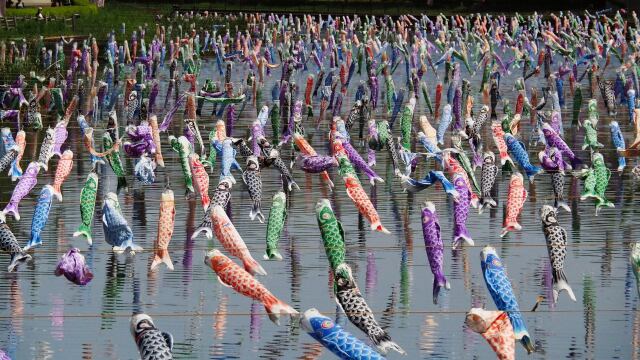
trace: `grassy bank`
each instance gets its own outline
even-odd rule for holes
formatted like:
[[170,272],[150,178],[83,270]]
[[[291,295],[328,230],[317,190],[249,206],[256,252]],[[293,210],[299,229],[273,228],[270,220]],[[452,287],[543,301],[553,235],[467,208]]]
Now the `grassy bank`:
[[[78,0],[75,5],[51,8],[44,8],[43,12],[51,16],[64,17],[70,17],[74,14],[78,14],[76,35],[84,35],[93,34],[103,39],[112,29],[119,30],[122,23],[126,24],[128,32],[146,23],[152,26],[155,22],[155,14],[168,14],[171,10],[171,6],[166,4],[157,5],[147,4],[132,4],[128,2],[118,2],[108,1],[104,8],[98,9],[87,0]],[[0,31],[0,39],[18,39],[25,38],[30,39],[41,35],[46,37],[64,35],[74,35],[74,31],[60,20],[48,22],[33,20],[18,20],[17,29],[6,31]],[[26,16],[33,17],[36,13],[35,7],[25,9],[8,9],[8,16]],[[86,5],[78,5],[86,2]]]
[[[97,7],[88,0],[75,0],[72,6],[50,7],[43,7],[43,14],[48,16],[65,17],[69,17],[74,14],[87,15],[96,15],[98,11]],[[14,16],[19,17],[32,17],[36,15],[37,11],[37,7],[27,7],[22,9],[10,8],[7,9],[7,16],[12,17]]]

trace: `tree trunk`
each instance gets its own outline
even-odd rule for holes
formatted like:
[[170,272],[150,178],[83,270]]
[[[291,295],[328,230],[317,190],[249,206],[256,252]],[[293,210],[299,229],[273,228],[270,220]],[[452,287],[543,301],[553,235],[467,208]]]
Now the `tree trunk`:
[[6,13],[6,0],[0,0],[0,17],[4,17]]

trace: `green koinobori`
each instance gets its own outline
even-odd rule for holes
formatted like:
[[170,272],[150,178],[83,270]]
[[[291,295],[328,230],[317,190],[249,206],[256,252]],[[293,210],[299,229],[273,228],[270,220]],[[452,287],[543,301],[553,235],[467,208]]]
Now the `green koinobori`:
[[584,184],[584,188],[580,198],[584,200],[587,198],[592,197],[596,199],[596,217],[600,209],[602,206],[610,207],[614,207],[614,204],[606,199],[605,193],[611,176],[611,171],[606,166],[602,154],[598,153],[594,153],[592,157],[592,166],[583,177],[585,177]]
[[454,147],[457,151],[453,153],[454,158],[458,161],[467,174],[471,182],[476,193],[482,193],[478,182],[475,176],[471,162],[462,147],[461,140],[460,136],[451,136],[452,142]]
[[169,136],[170,145],[174,151],[178,153],[183,174],[184,181],[188,192],[194,193],[195,191],[193,187],[192,175],[191,170],[189,164],[189,155],[193,152],[192,149],[191,144],[186,137],[180,135],[180,138],[176,138],[175,136]]
[[80,194],[80,204],[81,220],[82,222],[79,226],[77,231],[72,235],[76,237],[81,235],[85,236],[90,246],[92,243],[92,228],[99,178],[95,172],[90,172]]
[[266,260],[282,260],[282,256],[278,250],[278,243],[285,224],[287,214],[286,207],[286,196],[284,192],[280,191],[275,194],[273,198],[268,220],[266,242],[266,254],[262,257]]
[[275,101],[270,112],[270,117],[272,128],[272,143],[277,144],[279,140],[280,130],[280,114],[279,101]]
[[604,145],[598,142],[597,135],[597,131],[594,124],[590,118],[583,121],[583,126],[585,130],[584,142],[582,146],[582,150],[589,149],[593,151],[604,146]]
[[213,128],[209,133],[209,157],[201,163],[205,164],[205,163],[210,167],[212,172],[216,164],[216,155],[218,155],[218,149],[216,149],[216,146],[215,142],[211,139],[214,139],[216,135],[216,128]]
[[404,108],[400,119],[402,139],[401,142],[402,146],[407,150],[410,150],[410,146],[412,129],[413,115],[416,102],[415,97],[411,95],[409,102]]
[[575,90],[574,94],[573,103],[573,115],[572,124],[579,124],[580,110],[582,106],[582,91],[580,86],[578,85]]
[[338,155],[337,158],[339,167],[338,168],[339,175],[344,178],[345,177],[349,175],[353,175],[356,179],[358,179],[357,174],[354,167],[353,166],[346,155]]
[[[121,161],[120,154],[119,150],[115,150],[107,155],[106,158],[115,175],[117,176],[118,180],[118,190],[126,186],[125,171]],[[103,148],[105,152],[111,150],[114,146],[113,141],[108,131],[103,134]]]
[[324,248],[330,264],[331,270],[335,272],[336,268],[345,261],[345,249],[344,232],[341,224],[336,217],[328,199],[320,199],[316,205],[316,213],[318,225],[321,232]]

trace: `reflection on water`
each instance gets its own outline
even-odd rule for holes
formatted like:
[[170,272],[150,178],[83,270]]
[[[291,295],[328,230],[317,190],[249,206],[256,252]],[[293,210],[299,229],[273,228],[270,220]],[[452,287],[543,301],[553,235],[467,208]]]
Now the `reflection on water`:
[[595,342],[596,320],[596,302],[593,282],[591,278],[586,275],[583,280],[583,296],[584,318],[585,333],[584,337],[585,353],[587,359],[595,359]]
[[118,308],[121,293],[124,287],[125,279],[124,269],[125,265],[118,262],[118,256],[114,253],[112,253],[107,260],[107,268],[105,274],[106,279],[104,284],[104,288],[102,298],[102,306],[101,315],[102,321],[101,330],[110,330],[115,320],[113,316]]
[[[329,199],[345,230],[346,258],[363,293],[380,323],[412,358],[494,359],[494,355],[484,340],[463,328],[464,315],[470,306],[495,308],[483,282],[478,259],[481,246],[492,244],[504,260],[522,308],[528,311],[539,295],[545,298],[536,312],[523,312],[539,350],[527,359],[604,358],[640,359],[640,313],[633,275],[627,263],[630,242],[638,238],[639,185],[628,172],[613,175],[607,193],[617,208],[604,210],[595,218],[593,204],[579,202],[582,181],[568,176],[564,193],[573,212],[560,212],[559,221],[569,232],[565,272],[580,302],[572,303],[566,296],[553,303],[550,265],[537,210],[554,199],[549,174],[541,174],[528,189],[530,196],[522,211],[522,230],[500,239],[509,174],[499,174],[493,196],[500,205],[480,215],[472,209],[467,224],[477,246],[451,251],[453,206],[440,185],[416,194],[405,193],[395,179],[387,153],[378,153],[376,171],[387,181],[375,187],[363,183],[391,236],[372,232],[345,192],[342,180],[334,175],[335,191],[331,191],[318,177],[295,170],[293,175],[303,190],[288,195],[288,217],[280,244],[283,262],[260,261],[269,275],[260,279],[275,295],[302,311],[314,306],[361,338],[365,338],[336,307],[331,276],[315,219],[314,205],[321,196]],[[129,331],[128,317],[135,311],[150,312],[160,329],[173,333],[177,359],[332,359],[332,355],[295,326],[276,326],[267,319],[263,306],[239,295],[217,282],[214,273],[203,264],[204,251],[220,244],[204,237],[190,238],[204,211],[196,198],[184,199],[182,176],[176,153],[167,146],[165,133],[162,137],[166,168],[157,169],[157,180],[167,176],[176,195],[175,233],[168,248],[176,268],[173,272],[162,266],[153,272],[147,271],[157,230],[158,208],[163,182],[143,187],[132,178],[133,162],[125,161],[130,191],[120,195],[121,208],[134,233],[136,242],[146,249],[133,257],[113,254],[105,242],[101,225],[101,199],[118,185],[110,167],[97,169],[100,178],[93,231],[94,245],[89,247],[84,239],[70,237],[80,220],[78,197],[91,164],[78,140],[79,130],[72,120],[69,126],[71,148],[79,155],[64,186],[64,203],[54,201],[41,246],[33,254],[35,261],[13,274],[2,273],[0,284],[0,345],[13,359],[135,359],[138,355]],[[443,267],[452,289],[442,292],[438,306],[431,303],[432,278],[422,238],[420,208],[425,200],[435,202],[445,246]],[[227,211],[256,260],[264,254],[266,225],[248,220],[249,197],[239,175]],[[86,287],[78,287],[52,273],[58,260],[72,246],[80,248],[95,277]],[[22,221],[9,223],[22,245],[28,238],[35,199],[40,187],[53,180],[57,158],[48,173],[43,173],[35,190],[21,202]],[[263,209],[267,214],[273,195],[282,185],[275,169],[263,169]],[[245,136],[247,127],[256,117],[255,108],[239,106],[233,135]],[[599,139],[605,145],[604,156],[611,168],[616,162],[606,125],[611,119],[601,111]],[[322,155],[328,152],[325,121],[319,131],[307,125],[311,145]],[[25,162],[38,157],[36,144],[43,136],[29,131]],[[0,204],[6,204],[15,183],[0,177]],[[200,121],[205,139],[215,119],[206,104]],[[514,101],[513,74],[502,78],[501,94]],[[582,144],[582,134],[564,124],[570,144]],[[632,131],[622,108],[617,117],[628,140]],[[241,64],[232,69],[234,79],[243,79],[249,68]],[[417,166],[417,178],[435,166],[432,159]],[[177,114],[169,133],[182,134],[181,114]],[[416,107],[416,116],[426,114],[435,126],[421,98]],[[569,97],[562,118],[571,119],[572,102]],[[533,77],[527,86],[542,86],[545,80]],[[352,107],[352,95],[344,99],[343,112]],[[295,83],[303,84],[307,74],[294,74]],[[528,137],[532,126],[523,122],[521,131]],[[279,75],[278,71],[264,85],[268,90]],[[385,118],[385,109],[377,109],[373,117]],[[205,61],[204,73],[209,76],[213,64]],[[218,177],[217,167],[211,175],[213,187]],[[590,155],[585,151],[576,151],[585,160]],[[539,147],[529,146],[530,153],[537,153]],[[527,356],[518,346],[518,358]],[[483,139],[492,137],[486,128]],[[354,75],[353,83],[358,83],[360,75]],[[101,134],[104,121],[96,127]],[[357,140],[356,149],[365,154]],[[398,87],[405,81],[399,74]],[[287,146],[284,160],[290,160]]]
[[[631,344],[633,349],[640,349],[640,312],[636,309],[633,313],[633,317],[632,338],[632,342]],[[636,360],[640,358],[640,353],[636,351],[632,351],[632,360]]]
[[53,297],[51,300],[51,305],[52,309],[50,314],[51,318],[51,335],[53,339],[60,341],[64,340],[64,306],[63,299],[58,295],[53,295]]

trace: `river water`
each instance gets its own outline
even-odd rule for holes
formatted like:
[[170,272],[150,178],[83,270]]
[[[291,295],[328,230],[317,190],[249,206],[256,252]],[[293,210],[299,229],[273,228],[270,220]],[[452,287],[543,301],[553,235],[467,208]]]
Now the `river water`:
[[[284,260],[278,263],[259,260],[269,275],[258,279],[282,300],[303,311],[314,306],[362,339],[366,336],[348,322],[333,300],[328,263],[315,219],[314,206],[318,198],[329,197],[346,233],[347,261],[352,267],[359,286],[379,321],[413,359],[492,359],[494,353],[482,338],[464,327],[465,312],[473,305],[496,309],[484,284],[480,266],[480,248],[492,244],[503,259],[538,351],[527,358],[639,359],[640,315],[635,279],[628,261],[630,243],[639,236],[637,183],[629,173],[635,159],[623,174],[613,173],[606,196],[617,205],[595,217],[593,202],[579,202],[582,181],[567,177],[565,192],[573,213],[560,212],[559,221],[568,230],[568,254],[564,269],[578,300],[574,303],[563,293],[556,304],[552,302],[550,265],[538,213],[540,206],[553,203],[550,174],[538,175],[521,214],[522,231],[500,238],[509,174],[501,174],[497,180],[499,208],[480,215],[472,209],[467,225],[477,245],[453,252],[451,248],[453,206],[439,185],[417,194],[404,193],[394,174],[386,152],[380,152],[376,170],[387,181],[374,188],[363,182],[391,235],[373,233],[347,197],[342,180],[333,173],[336,190],[330,193],[318,176],[293,170],[301,189],[290,196],[286,227],[280,243]],[[274,325],[266,316],[262,306],[221,285],[212,271],[203,263],[204,254],[215,242],[205,238],[189,239],[204,213],[198,199],[186,200],[177,154],[168,147],[167,134],[162,135],[166,168],[157,170],[157,183],[145,187],[133,179],[133,160],[127,159],[129,191],[118,196],[137,243],[150,250],[156,237],[162,179],[169,175],[176,198],[176,223],[169,251],[176,270],[160,266],[158,271],[150,272],[151,251],[138,252],[135,256],[113,255],[100,226],[102,196],[116,188],[116,178],[109,167],[99,168],[100,184],[93,231],[94,246],[72,235],[80,221],[79,194],[91,166],[74,119],[70,122],[67,146],[76,153],[73,171],[63,186],[64,202],[54,202],[43,236],[43,245],[34,251],[34,261],[13,273],[0,272],[0,345],[14,359],[139,359],[128,325],[132,312],[150,313],[159,329],[173,333],[176,359],[329,359],[334,357],[296,325]],[[420,210],[425,199],[436,203],[445,244],[445,273],[452,287],[441,295],[438,306],[431,303],[432,275],[429,269],[422,236]],[[229,214],[256,260],[264,254],[266,225],[249,221],[250,200],[237,171]],[[53,274],[58,260],[69,247],[79,247],[96,277],[83,288]],[[20,205],[22,220],[8,222],[22,245],[28,241],[33,207],[41,187],[52,181],[56,166],[51,166],[48,173],[40,173],[38,185]],[[608,128],[609,121],[598,93],[601,110],[599,137],[609,169],[617,168]],[[275,168],[263,169],[263,209],[267,215],[273,194],[281,187]],[[583,133],[570,127],[572,102],[566,85],[567,103],[563,115],[567,140],[574,149],[582,144]],[[232,134],[244,137],[257,111],[247,104]],[[24,164],[35,159],[42,134],[28,133]],[[500,93],[514,104],[516,95],[512,88],[518,69],[502,79]],[[625,106],[618,106],[617,118],[629,144],[633,137]],[[7,203],[14,185],[6,176],[0,180],[0,204]],[[205,141],[214,121],[208,105],[199,121]],[[319,153],[328,153],[325,131],[313,135],[312,144]],[[267,81],[263,96],[268,99],[273,82],[280,77],[279,69]],[[348,114],[355,89],[353,85],[342,107],[344,117]],[[200,83],[213,74],[214,62],[206,61]],[[247,68],[236,64],[233,81],[240,82]],[[433,164],[433,160],[419,166],[415,177],[422,177]],[[544,86],[542,76],[527,81],[527,88]],[[396,88],[405,86],[403,69],[397,69]],[[414,120],[427,111],[423,100],[419,99]],[[182,134],[179,113],[170,132]],[[529,312],[539,294],[545,298],[536,312]],[[432,98],[436,80],[430,72],[427,79]],[[293,77],[303,88],[307,73],[302,73]],[[479,73],[472,78],[478,104]],[[524,120],[521,130],[527,137],[532,127]],[[517,344],[517,358],[527,357],[523,348]],[[485,144],[493,144],[487,127],[484,132]],[[542,145],[528,149],[535,157]],[[588,160],[588,152],[576,151],[581,158]],[[380,105],[374,116],[385,117]],[[163,103],[165,90],[161,89],[158,103]],[[217,167],[210,186],[217,182]],[[355,74],[352,84],[357,84],[361,77]],[[308,132],[314,133],[313,124],[307,124]],[[585,78],[582,93],[588,94]],[[314,100],[316,117],[319,99]],[[403,358],[390,353],[389,358]]]

